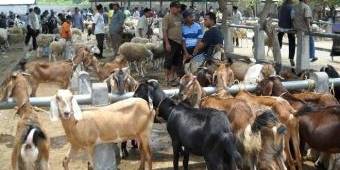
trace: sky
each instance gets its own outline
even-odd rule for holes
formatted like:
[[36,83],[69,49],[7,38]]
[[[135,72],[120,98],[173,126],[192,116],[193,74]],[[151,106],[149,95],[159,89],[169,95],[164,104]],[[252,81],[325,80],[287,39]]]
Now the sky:
[[34,4],[35,0],[0,0],[0,5],[6,5],[21,4]]

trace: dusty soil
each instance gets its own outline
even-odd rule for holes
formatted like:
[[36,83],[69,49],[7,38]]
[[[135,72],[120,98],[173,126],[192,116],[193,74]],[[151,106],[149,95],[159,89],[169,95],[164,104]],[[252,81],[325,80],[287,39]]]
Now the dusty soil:
[[[62,161],[70,146],[67,141],[62,127],[60,122],[51,122],[46,113],[41,112],[39,115],[42,121],[43,127],[45,127],[48,134],[51,139],[50,162],[50,166],[52,170],[58,170],[62,169]],[[171,141],[169,137],[164,124],[155,124],[152,132],[151,145],[153,156],[153,169],[164,170],[168,170],[172,169],[172,152]],[[0,170],[6,170],[10,169],[10,158],[13,147],[15,131],[18,117],[14,115],[14,110],[0,110],[0,154],[1,152],[0,161]],[[2,77],[10,64],[23,55],[21,48],[16,50],[12,50],[4,55],[0,55],[1,62],[0,63],[0,76]],[[125,170],[130,170],[137,169],[139,165],[139,150],[130,149],[130,155],[127,160],[122,160],[119,169]],[[78,157],[70,162],[70,169],[86,169],[87,165],[87,156],[83,153],[79,153]],[[37,96],[49,96],[54,94],[58,88],[58,85],[47,83],[41,85],[38,90]],[[205,169],[204,161],[200,157],[190,156],[190,169],[201,170]],[[165,86],[164,79],[164,73],[160,70],[150,71],[149,69],[147,77],[160,80],[163,86]],[[307,163],[303,168],[307,170],[313,170],[312,163]],[[180,161],[180,167],[182,164]]]

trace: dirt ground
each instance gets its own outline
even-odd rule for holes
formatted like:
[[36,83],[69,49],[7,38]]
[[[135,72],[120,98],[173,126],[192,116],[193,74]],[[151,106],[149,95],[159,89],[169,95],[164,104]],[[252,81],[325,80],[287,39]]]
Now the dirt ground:
[[[60,122],[51,122],[49,119],[47,114],[41,112],[39,115],[42,121],[43,127],[45,127],[48,135],[51,139],[50,160],[50,166],[51,170],[58,170],[62,169],[62,161],[70,146],[66,140],[64,132]],[[162,170],[168,170],[172,169],[172,152],[171,141],[169,137],[164,124],[155,124],[152,132],[151,143],[151,147],[153,155],[153,169]],[[14,110],[0,110],[0,170],[6,170],[10,169],[10,158],[14,140],[15,131],[18,117],[14,115]],[[24,55],[22,49],[13,49],[3,55],[0,55],[0,76],[2,77],[9,65]],[[130,170],[137,169],[139,165],[139,150],[130,149],[130,155],[127,160],[122,160],[119,169],[124,170]],[[86,169],[87,165],[87,158],[84,153],[79,153],[79,155],[76,159],[71,161],[69,165],[71,170],[82,169]],[[38,90],[37,96],[50,96],[54,94],[58,88],[58,85],[45,83],[41,85]],[[205,165],[202,158],[190,155],[190,169],[201,170],[205,170]],[[158,70],[154,71],[149,70],[147,77],[157,79],[164,85],[164,76],[163,72]],[[305,164],[304,169],[307,170],[314,170],[311,162]],[[180,161],[180,166],[183,166]]]

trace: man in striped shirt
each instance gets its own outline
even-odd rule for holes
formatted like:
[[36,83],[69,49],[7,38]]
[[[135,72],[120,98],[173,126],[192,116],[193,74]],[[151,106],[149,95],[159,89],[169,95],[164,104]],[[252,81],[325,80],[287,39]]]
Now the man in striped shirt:
[[191,58],[196,45],[203,36],[203,32],[201,26],[197,23],[194,22],[194,18],[191,12],[189,11],[184,11],[183,14],[184,22],[182,26],[183,47],[184,53],[184,61]]

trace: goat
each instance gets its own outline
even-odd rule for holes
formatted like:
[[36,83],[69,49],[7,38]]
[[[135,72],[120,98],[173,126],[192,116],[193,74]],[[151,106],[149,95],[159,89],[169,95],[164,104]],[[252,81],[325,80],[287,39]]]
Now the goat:
[[23,73],[18,73],[16,72],[7,77],[6,80],[2,83],[1,88],[2,92],[0,94],[1,100],[5,100],[9,97],[13,97],[16,102],[17,108],[17,114],[19,114],[20,118],[18,122],[16,131],[15,142],[11,157],[11,165],[13,170],[20,169],[48,170],[49,150],[49,146],[50,142],[46,132],[42,129],[40,121],[37,114],[29,102],[29,84],[26,78],[27,75]]
[[[260,154],[261,150],[264,150],[261,145],[262,144],[268,142],[261,139],[262,129],[269,125],[265,122],[275,121],[274,117],[277,115],[271,115],[269,119],[266,115],[273,112],[267,112],[262,113],[258,116],[254,113],[248,104],[242,100],[232,98],[224,99],[220,98],[217,96],[208,96],[203,99],[202,98],[201,107],[206,108],[213,108],[219,110],[224,111],[228,117],[231,123],[231,127],[236,137],[238,144],[238,150],[242,152],[243,158],[247,161],[243,168],[247,167],[252,169],[256,169],[257,159]],[[280,135],[284,136],[285,129],[281,134],[274,134],[273,138],[271,138],[264,136],[265,140],[273,140],[277,139]],[[268,156],[262,156],[267,158],[266,162],[281,162],[277,159],[282,157],[269,157],[273,159],[268,159]],[[275,126],[270,128],[281,128],[281,126]],[[268,148],[265,149],[275,150],[275,148]],[[278,155],[282,155],[283,153],[276,152]],[[254,126],[258,126],[258,128],[254,128]],[[282,128],[286,128],[283,125]],[[273,145],[267,145],[270,146],[275,146]],[[276,120],[278,122],[277,117]],[[263,125],[263,127],[260,126]]]
[[220,90],[225,88],[233,84],[234,82],[234,74],[231,68],[230,69],[230,64],[224,64],[220,63],[219,65],[218,63],[218,67],[215,71],[213,75],[213,83],[217,84],[216,85],[217,90]]
[[[270,107],[277,113],[280,120],[282,122],[287,126],[288,130],[287,137],[286,135],[285,142],[285,152],[287,156],[287,161],[289,168],[293,168],[296,166],[293,164],[297,164],[298,168],[298,169],[302,169],[300,149],[299,147],[298,120],[295,116],[297,111],[284,99],[280,97],[262,96],[254,96],[252,95],[248,92],[241,90],[236,96],[237,99],[245,100],[251,107],[257,107],[260,105],[262,105]],[[294,156],[296,160],[296,163],[294,163],[293,155],[291,154],[290,147],[290,140],[292,143],[292,148],[294,151]]]
[[201,99],[205,94],[205,93],[203,89],[197,80],[196,76],[190,73],[187,73],[180,79],[179,94],[178,93],[180,101],[184,101],[189,102],[187,103],[195,108],[198,108]]
[[109,92],[121,94],[123,94],[127,92],[130,92],[135,91],[138,85],[138,82],[127,72],[129,72],[128,67],[124,67],[126,68],[118,68],[114,70],[114,72],[103,82],[106,82],[108,86]]
[[58,90],[56,95],[51,100],[51,109],[50,116],[51,120],[56,120],[61,119],[62,124],[68,140],[71,144],[71,147],[63,162],[63,167],[68,170],[68,164],[78,149],[85,149],[87,152],[90,159],[88,165],[90,169],[93,167],[92,157],[94,150],[94,146],[101,143],[122,142],[131,139],[138,139],[141,156],[140,170],[145,168],[145,159],[147,160],[149,169],[152,169],[151,153],[149,145],[149,140],[155,114],[153,110],[153,106],[148,104],[145,100],[138,98],[129,98],[104,107],[99,107],[92,110],[81,112],[80,108],[72,94],[69,90]]
[[274,69],[273,65],[269,64],[256,64],[254,65],[249,67],[246,74],[245,73],[244,82],[247,83],[253,83],[255,84],[265,78],[274,75],[276,75],[275,69]]
[[134,95],[136,97],[140,97],[146,100],[151,97],[152,101],[152,105],[157,106],[159,116],[160,116],[167,121],[167,130],[172,140],[173,152],[174,157],[173,162],[174,169],[178,170],[178,163],[180,152],[184,155],[183,164],[184,169],[188,169],[189,153],[192,153],[196,155],[203,156],[207,165],[207,169],[210,170],[231,169],[232,170],[236,169],[236,163],[239,167],[242,161],[234,143],[234,136],[231,131],[228,119],[223,112],[212,109],[201,109],[193,108],[181,103],[177,105],[174,101],[166,97],[165,93],[160,88],[159,83],[155,80],[149,80],[140,84]]
[[48,63],[44,62],[34,61],[27,63],[23,63],[24,67],[24,71],[31,75],[30,77],[30,81],[32,88],[32,92],[31,96],[36,96],[36,92],[39,84],[45,82],[55,82],[60,83],[62,88],[67,88],[69,85],[73,72],[73,68],[74,66],[72,62],[73,61],[60,61],[52,63]]
[[[327,67],[323,67],[319,70],[325,72],[326,72],[330,79],[331,78],[339,78],[340,76],[338,72],[336,70],[332,65],[327,65]],[[335,96],[338,101],[340,100],[340,88],[337,86],[335,86],[334,89],[330,89],[335,91],[333,91]],[[332,86],[331,88],[333,88]]]

